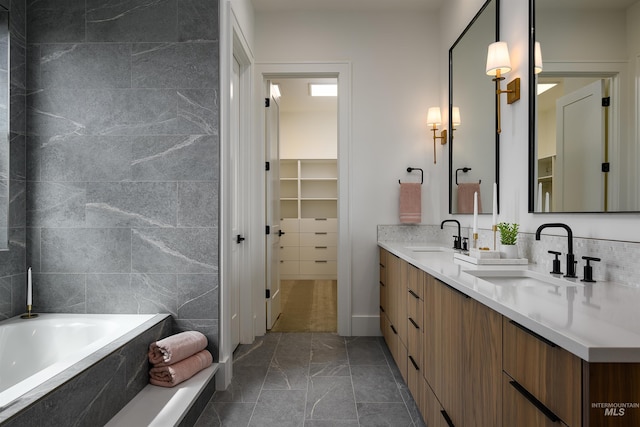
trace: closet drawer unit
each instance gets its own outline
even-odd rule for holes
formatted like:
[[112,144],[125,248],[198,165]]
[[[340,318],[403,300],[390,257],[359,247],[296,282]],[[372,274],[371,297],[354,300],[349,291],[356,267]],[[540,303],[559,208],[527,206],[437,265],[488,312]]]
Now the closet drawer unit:
[[293,260],[298,261],[300,258],[300,253],[297,246],[280,246],[280,260]]
[[328,260],[319,260],[315,261],[300,261],[300,275],[335,275],[337,270],[337,262]]
[[299,254],[300,260],[314,261],[319,260],[337,260],[337,248],[334,246],[304,246],[300,248]]
[[300,262],[296,260],[280,260],[280,271],[279,271],[281,275],[296,275],[300,274]]
[[503,318],[503,370],[517,383],[512,386],[522,394],[528,393],[557,416],[565,423],[570,426],[582,426],[581,413],[582,385],[582,360],[551,342],[507,318]]
[[300,220],[296,219],[282,219],[280,222],[280,226],[282,231],[286,233],[298,233],[300,230]]
[[328,232],[337,233],[337,218],[304,218],[300,220],[300,232]]
[[337,233],[321,232],[315,232],[313,233],[300,233],[299,242],[299,246],[337,246]]
[[281,247],[291,246],[298,247],[300,244],[300,234],[298,233],[292,232],[288,232],[280,237],[280,241],[279,243]]

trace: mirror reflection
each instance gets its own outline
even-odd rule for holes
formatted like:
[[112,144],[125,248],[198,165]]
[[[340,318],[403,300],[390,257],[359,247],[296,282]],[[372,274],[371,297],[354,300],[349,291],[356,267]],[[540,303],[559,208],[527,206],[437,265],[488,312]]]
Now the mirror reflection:
[[9,72],[10,68],[9,57],[9,13],[4,7],[0,6],[0,250],[8,248],[8,223],[9,201],[9,156],[10,152],[9,135]]
[[572,0],[560,2],[553,0],[535,0],[535,36],[541,47],[542,70],[535,78],[536,106],[534,110],[536,126],[531,136],[532,174],[529,202],[530,211],[539,212],[611,212],[640,211],[640,202],[637,170],[640,152],[638,148],[638,115],[640,67],[640,0]]
[[473,213],[473,194],[478,191],[479,213],[492,213],[493,182],[497,182],[497,140],[495,112],[495,84],[486,73],[487,47],[498,39],[497,28],[498,0],[488,0],[449,51],[450,64],[449,99],[450,104],[449,111],[449,179],[449,212],[453,214]]

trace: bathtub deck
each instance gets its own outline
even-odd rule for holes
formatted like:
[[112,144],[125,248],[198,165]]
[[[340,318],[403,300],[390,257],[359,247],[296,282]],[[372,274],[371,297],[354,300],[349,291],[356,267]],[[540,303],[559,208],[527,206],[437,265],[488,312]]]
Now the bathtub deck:
[[107,423],[104,427],[121,427],[142,426],[157,427],[176,426],[180,424],[183,418],[202,391],[213,378],[218,368],[218,364],[214,364],[198,373],[188,380],[172,388],[165,388],[149,384],[143,389],[119,412]]

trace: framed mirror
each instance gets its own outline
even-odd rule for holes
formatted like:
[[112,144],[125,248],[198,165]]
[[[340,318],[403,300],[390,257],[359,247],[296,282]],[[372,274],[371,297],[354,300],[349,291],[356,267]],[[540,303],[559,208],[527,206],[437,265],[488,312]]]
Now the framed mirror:
[[[531,30],[529,62],[534,65],[536,60],[541,64],[542,71],[537,74],[534,66],[530,68],[529,212],[565,212],[569,213],[632,212],[640,211],[640,189],[638,169],[640,165],[639,130],[640,80],[640,0],[531,0],[530,16]],[[536,41],[540,48],[536,55]]]
[[0,250],[4,250],[8,249],[8,230],[9,206],[10,198],[9,194],[10,172],[9,166],[10,146],[10,101],[9,97],[10,91],[10,83],[9,38],[10,34],[9,29],[9,11],[0,3]]
[[454,214],[473,213],[473,194],[478,191],[479,213],[492,213],[493,183],[499,183],[498,175],[499,153],[498,145],[499,135],[496,131],[496,106],[495,85],[490,76],[486,76],[486,62],[488,46],[499,39],[499,0],[488,0],[458,38],[449,50],[449,213]]

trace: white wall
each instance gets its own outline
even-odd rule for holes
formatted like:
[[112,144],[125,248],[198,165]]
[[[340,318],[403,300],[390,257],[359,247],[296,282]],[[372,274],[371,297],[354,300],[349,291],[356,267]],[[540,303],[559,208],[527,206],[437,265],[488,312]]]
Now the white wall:
[[317,112],[280,112],[280,159],[337,159],[337,111],[329,112],[315,111]]
[[278,12],[256,14],[256,61],[269,62],[350,61],[352,68],[352,122],[350,175],[352,250],[352,315],[357,316],[376,316],[378,312],[378,286],[376,256],[376,225],[398,223],[398,180],[420,179],[416,173],[407,175],[407,166],[424,168],[425,182],[423,196],[423,223],[434,223],[439,220],[440,212],[447,207],[441,182],[447,181],[448,168],[443,156],[446,146],[438,146],[438,165],[433,165],[431,134],[427,131],[426,116],[428,107],[441,104],[440,89],[443,83],[439,75],[439,35],[437,18],[424,13],[329,13]]

